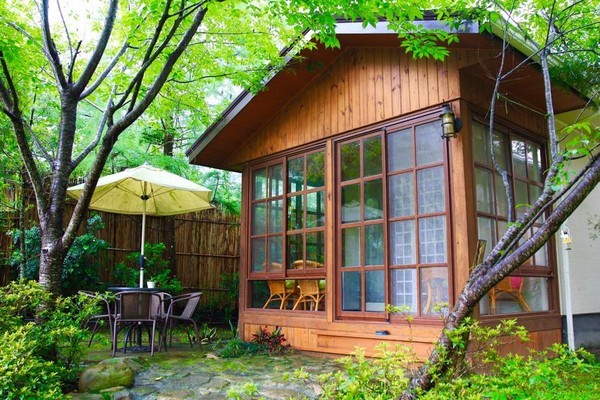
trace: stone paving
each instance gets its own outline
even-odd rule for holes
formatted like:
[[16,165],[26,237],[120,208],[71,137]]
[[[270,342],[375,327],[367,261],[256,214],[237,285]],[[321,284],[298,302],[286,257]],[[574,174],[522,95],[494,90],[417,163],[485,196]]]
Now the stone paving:
[[[157,353],[152,357],[144,353],[121,355],[116,357],[131,357],[143,364],[144,368],[137,372],[133,387],[127,388],[120,387],[108,389],[101,394],[71,394],[72,399],[106,399],[135,400],[139,399],[158,400],[193,399],[260,399],[272,400],[279,399],[316,399],[321,390],[315,379],[305,380],[292,378],[295,371],[301,368],[310,376],[315,377],[320,374],[337,370],[340,366],[332,357],[310,355],[289,351],[281,355],[260,355],[235,359],[221,359],[210,353],[202,352],[196,346],[193,350],[186,346],[179,346],[166,352]],[[100,360],[105,356],[96,354],[91,357]]]

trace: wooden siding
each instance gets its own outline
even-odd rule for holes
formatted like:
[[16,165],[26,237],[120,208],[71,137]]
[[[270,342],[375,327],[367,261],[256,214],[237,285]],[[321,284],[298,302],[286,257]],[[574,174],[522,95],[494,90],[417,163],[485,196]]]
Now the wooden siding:
[[[382,342],[397,344],[412,345],[419,359],[424,360],[429,354],[441,330],[441,322],[430,325],[415,325],[411,328],[405,324],[366,323],[362,320],[361,323],[343,322],[327,323],[324,318],[312,318],[306,315],[291,316],[282,314],[278,316],[270,315],[268,323],[262,324],[258,321],[264,320],[263,313],[250,311],[246,314],[251,314],[253,318],[240,320],[240,331],[246,340],[250,340],[260,327],[266,327],[270,330],[274,330],[276,326],[280,326],[288,344],[293,348],[298,350],[313,351],[336,354],[350,354],[358,347],[365,349],[366,354],[372,357],[376,352],[375,347]],[[389,335],[382,336],[375,334],[376,330],[387,330]]]
[[456,100],[461,94],[459,69],[481,62],[481,57],[487,56],[491,57],[496,53],[488,51],[476,52],[456,49],[445,62],[426,59],[415,60],[398,48],[350,48],[344,52],[334,64],[320,73],[304,92],[293,98],[258,132],[254,135],[235,153],[228,160],[228,165],[240,165],[249,161],[356,129],[427,108],[438,106],[444,102]]

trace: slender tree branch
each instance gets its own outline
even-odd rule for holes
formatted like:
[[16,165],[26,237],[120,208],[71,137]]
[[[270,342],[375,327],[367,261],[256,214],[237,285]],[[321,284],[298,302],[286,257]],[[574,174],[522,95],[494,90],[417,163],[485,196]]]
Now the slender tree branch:
[[3,53],[0,49],[0,62],[4,76],[8,85],[8,89],[2,81],[2,87],[0,90],[6,106],[11,110],[15,110],[19,109],[19,100],[17,92],[5,58]]
[[110,73],[117,63],[120,58],[129,47],[128,41],[125,42],[118,52],[105,69],[96,80],[94,83],[93,83],[82,92],[79,98],[80,100],[84,99],[95,91]]
[[71,83],[73,67],[74,67],[75,59],[71,38],[66,24],[60,3],[60,0],[56,0],[56,3],[59,13],[63,26],[67,39],[70,55],[70,64],[68,68],[68,82]]
[[[151,56],[155,46],[159,39],[166,22],[169,17],[169,9],[170,9],[172,0],[167,0],[164,6],[162,15],[155,28],[154,33],[146,50],[142,63],[143,64],[147,63]],[[129,105],[129,112],[134,107],[141,85],[143,81],[143,75],[136,83],[133,89],[131,98],[131,102]],[[175,31],[177,28],[176,24],[174,24]],[[183,7],[184,3],[182,1],[181,6]],[[167,38],[165,41],[169,40]]]
[[114,93],[114,88],[110,96],[100,122],[98,126],[96,134],[93,140],[86,147],[75,159],[71,164],[71,171],[75,169],[85,158],[98,144],[102,136],[102,133],[107,122],[110,110],[112,107],[112,100]]
[[76,59],[79,53],[80,47],[82,43],[80,40],[77,44],[75,51],[71,59],[71,61],[68,67],[68,80],[69,84],[72,84],[73,80],[73,72],[76,61]]
[[37,136],[33,130],[32,126],[24,120],[23,125],[32,138],[34,142],[41,152],[43,158],[47,161],[50,166],[52,166],[53,161],[53,157],[49,154]]
[[488,138],[489,142],[489,151],[496,171],[500,174],[507,197],[508,210],[508,221],[509,223],[515,220],[515,212],[513,204],[513,193],[510,180],[508,175],[508,171],[501,166],[497,160],[495,155],[494,146],[495,109],[503,73],[508,45],[506,39],[508,28],[508,24],[506,24],[503,32],[501,58],[500,65],[497,72],[490,104],[490,122]]
[[45,52],[52,68],[53,74],[60,90],[63,91],[67,88],[67,83],[62,66],[61,60],[51,35],[48,14],[48,0],[42,0],[41,8],[42,30],[42,35]]
[[114,24],[116,17],[118,5],[118,0],[110,0],[110,2],[107,14],[102,31],[98,40],[98,42],[83,72],[75,84],[73,89],[75,93],[81,94],[91,79],[103,56],[114,26]]

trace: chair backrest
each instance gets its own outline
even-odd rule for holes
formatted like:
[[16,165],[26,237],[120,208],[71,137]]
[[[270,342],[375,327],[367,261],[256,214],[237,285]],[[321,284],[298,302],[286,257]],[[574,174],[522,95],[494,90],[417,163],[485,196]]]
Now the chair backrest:
[[165,299],[170,297],[172,296],[168,293],[164,292],[158,292],[154,294],[158,295],[157,296],[153,296],[152,299],[152,303],[151,308],[153,311],[153,315],[157,315],[161,317],[165,316],[166,315],[165,306]]
[[285,285],[284,281],[280,280],[268,280],[267,282],[270,292],[270,294],[281,294],[285,293]]
[[108,298],[101,294],[96,292],[80,290],[79,294],[92,298],[96,303],[96,304],[100,306],[105,310],[103,310],[110,319],[112,313],[114,313],[114,308],[115,308],[113,300],[109,300]]
[[293,262],[293,269],[318,268],[323,268],[323,264],[316,261],[308,260],[297,260]]
[[156,315],[158,308],[153,307],[159,305],[161,300],[160,296],[156,293],[140,291],[128,291],[118,293],[120,300],[120,320],[151,320],[153,315]]
[[300,291],[301,296],[302,295],[311,294],[319,294],[319,282],[318,280],[314,280],[310,279],[312,280],[297,280]]
[[524,280],[522,277],[508,276],[510,277],[505,278],[496,285],[497,290],[500,290],[506,292],[521,292]]
[[200,297],[202,294],[202,292],[193,292],[195,293],[190,293],[185,307],[180,316],[181,318],[185,318],[190,319],[192,316],[199,301]]

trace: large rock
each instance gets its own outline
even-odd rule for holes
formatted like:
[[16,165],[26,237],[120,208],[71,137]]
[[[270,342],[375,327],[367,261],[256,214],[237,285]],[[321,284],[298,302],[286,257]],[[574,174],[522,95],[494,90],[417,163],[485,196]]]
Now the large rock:
[[131,387],[134,382],[135,373],[140,369],[141,365],[132,359],[124,358],[115,358],[105,360],[95,365],[90,366],[84,370],[79,379],[79,392],[85,392],[98,391],[109,388],[118,387],[118,386]]

